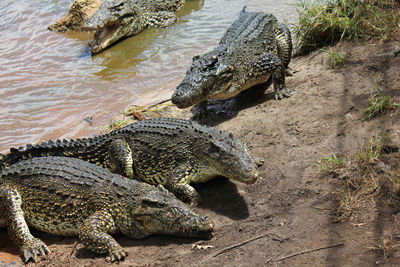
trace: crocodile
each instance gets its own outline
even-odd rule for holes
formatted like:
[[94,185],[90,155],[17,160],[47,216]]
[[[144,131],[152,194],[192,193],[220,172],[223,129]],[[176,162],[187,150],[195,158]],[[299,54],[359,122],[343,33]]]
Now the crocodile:
[[244,8],[240,15],[226,31],[218,46],[206,54],[193,56],[193,61],[183,80],[176,89],[171,98],[173,104],[180,108],[186,108],[196,104],[200,107],[200,116],[207,117],[207,99],[223,99],[230,98],[251,87],[260,84],[265,84],[266,90],[270,83],[268,79],[272,78],[276,100],[292,96],[292,91],[287,89],[285,83],[285,76],[291,76],[292,72],[288,66],[291,60],[292,44],[290,31],[284,23],[279,23],[274,15],[261,12],[246,12]]
[[60,32],[73,31],[83,31],[82,25],[98,10],[102,2],[99,0],[74,0],[67,14],[56,22],[48,26],[48,30]]
[[39,157],[25,160],[17,163],[4,170],[0,175],[0,227],[7,227],[11,240],[19,247],[23,261],[37,261],[39,257],[50,252],[45,243],[31,234],[28,225],[38,230],[57,235],[68,236],[77,236],[87,249],[99,254],[105,254],[110,261],[121,261],[128,254],[111,235],[121,233],[131,238],[140,239],[153,234],[161,234],[208,239],[212,237],[214,224],[207,216],[200,216],[189,208],[161,185],[155,186],[133,180],[114,174],[103,168],[75,158],[61,157]]
[[247,145],[230,133],[222,131],[215,127],[203,126],[193,121],[169,118],[153,118],[135,123],[109,133],[95,137],[73,140],[48,141],[37,145],[28,145],[23,147],[10,149],[10,153],[0,156],[0,169],[24,159],[45,156],[64,156],[78,158],[99,165],[123,176],[152,184],[162,184],[179,198],[193,205],[198,205],[201,201],[200,196],[190,184],[208,181],[217,176],[223,176],[244,183],[250,184],[256,181],[258,174],[256,162],[250,153]]
[[99,53],[122,38],[138,34],[149,27],[167,27],[177,21],[177,16],[173,13],[178,10],[184,5],[185,1],[183,0],[105,0],[93,16],[83,24],[83,29],[90,31],[95,31],[94,39],[89,45],[90,51],[94,54]]

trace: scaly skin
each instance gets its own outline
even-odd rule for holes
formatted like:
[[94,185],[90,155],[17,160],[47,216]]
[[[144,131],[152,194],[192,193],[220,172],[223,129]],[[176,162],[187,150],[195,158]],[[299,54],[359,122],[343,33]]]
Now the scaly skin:
[[173,13],[184,5],[185,0],[105,0],[96,12],[83,26],[87,30],[96,30],[93,41],[89,45],[90,51],[94,54],[99,53],[122,38],[138,34],[148,27],[166,27],[177,21],[177,16]]
[[241,182],[250,184],[256,181],[258,174],[256,164],[246,145],[230,133],[223,132],[214,127],[202,126],[193,121],[174,119],[156,118],[135,123],[105,135],[86,139],[51,141],[34,146],[30,145],[16,149],[11,149],[10,154],[0,155],[0,167],[3,168],[21,160],[33,157],[50,156],[64,156],[78,158],[98,165],[129,178],[153,184],[161,184],[181,199],[195,205],[201,202],[200,196],[190,184],[208,181],[217,176],[223,176]]
[[273,15],[260,12],[246,12],[242,11],[238,19],[228,28],[217,48],[201,56],[193,56],[193,62],[184,79],[173,94],[171,100],[179,108],[186,108],[196,104],[202,105],[204,116],[206,116],[206,100],[211,99],[223,99],[232,97],[257,84],[268,84],[267,82],[272,76],[276,100],[291,96],[292,92],[286,89],[285,80],[285,74],[291,74],[288,65],[291,59],[292,43],[289,29],[284,24],[278,23]]
[[47,246],[40,240],[32,236],[29,230],[28,225],[39,230],[56,235],[71,236],[79,236],[85,247],[97,253],[106,255],[112,261],[121,260],[126,256],[126,252],[115,240],[111,235],[120,232],[131,238],[143,238],[153,234],[166,234],[187,237],[211,238],[213,230],[213,223],[206,217],[199,216],[160,185],[158,187],[124,178],[105,169],[78,159],[63,157],[40,157],[26,160],[15,164],[4,170],[0,175],[0,226],[7,227],[11,239],[18,245],[22,257],[25,262],[30,260],[37,261],[39,257],[50,252]]

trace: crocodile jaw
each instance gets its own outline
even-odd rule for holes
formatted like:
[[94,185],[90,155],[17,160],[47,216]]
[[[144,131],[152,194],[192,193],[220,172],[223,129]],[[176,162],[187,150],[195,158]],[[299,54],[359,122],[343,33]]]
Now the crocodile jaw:
[[172,235],[174,236],[189,237],[205,239],[211,239],[214,234],[214,223],[206,216],[202,217],[193,213],[188,216],[182,216],[182,214],[177,215],[177,217],[171,220],[171,218],[167,219],[160,217],[151,216],[150,214],[144,215],[136,215],[135,220],[141,225],[143,234],[144,232],[146,236],[154,234]]
[[[213,229],[214,231],[214,223],[206,216],[202,217],[196,217],[188,218],[185,220],[178,221],[171,226],[171,235],[186,237],[189,237],[205,239],[211,239],[214,234]],[[176,228],[177,225],[180,225],[180,227]]]
[[[140,233],[146,236],[153,234],[163,234],[186,237],[195,237],[205,239],[209,239],[213,236],[214,224],[207,216],[201,216],[191,209],[181,201],[176,198],[172,193],[165,189],[162,185],[158,185],[156,190],[147,190],[142,197],[139,206],[132,206],[131,214],[136,226],[133,232],[136,236],[138,228]],[[150,189],[155,187],[147,185]],[[129,233],[124,233],[129,236]]]
[[126,17],[112,23],[108,23],[103,26],[98,25],[93,40],[89,45],[90,50],[92,54],[96,54],[101,52],[123,37],[127,37],[132,35],[137,34],[145,28],[141,26],[138,18],[130,17]]
[[[199,83],[196,86],[191,83],[185,83],[184,81],[178,86],[176,90],[173,94],[171,98],[172,103],[176,105],[178,108],[183,109],[199,103],[208,99],[225,99],[232,96],[228,94],[228,89],[232,86],[232,81],[229,79],[224,79],[222,78],[214,83],[207,82],[203,84]],[[233,97],[236,94],[232,94]]]
[[203,95],[203,91],[202,88],[197,88],[189,83],[186,83],[182,82],[177,88],[175,92],[173,94],[171,98],[172,103],[176,105],[178,108],[182,109],[187,108],[197,103],[199,103],[206,99]]

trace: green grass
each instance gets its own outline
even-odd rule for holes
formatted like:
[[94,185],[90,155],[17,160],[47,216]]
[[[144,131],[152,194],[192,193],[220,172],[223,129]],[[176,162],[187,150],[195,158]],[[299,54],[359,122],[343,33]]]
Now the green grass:
[[316,164],[317,167],[322,173],[327,174],[334,173],[334,172],[342,167],[343,167],[344,163],[343,159],[340,158],[333,154],[327,157],[324,157],[320,162]]
[[327,59],[323,58],[323,63],[327,65],[329,67],[333,69],[334,68],[338,65],[344,62],[344,55],[341,54],[332,50],[332,48],[329,48],[329,50],[327,49],[322,49],[320,50],[328,55]]
[[394,103],[394,102],[393,98],[382,93],[381,89],[378,87],[375,88],[376,92],[371,96],[369,100],[369,104],[363,111],[363,120],[370,120],[381,114],[385,113],[388,110],[393,109],[397,106],[400,106],[400,104]]
[[310,1],[300,0],[298,12],[299,14],[299,23],[292,25],[293,32],[297,40],[297,50],[296,54],[300,55],[308,53],[315,49],[346,39],[350,40],[367,39],[375,37],[380,37],[393,31],[396,27],[400,17],[394,0],[322,0]]

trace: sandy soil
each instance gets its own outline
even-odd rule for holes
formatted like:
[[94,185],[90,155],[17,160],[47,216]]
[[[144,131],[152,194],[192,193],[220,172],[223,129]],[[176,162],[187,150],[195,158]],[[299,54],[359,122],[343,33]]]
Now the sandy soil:
[[[331,70],[322,62],[327,54],[317,51],[308,56],[294,59],[291,64],[292,68],[298,71],[294,77],[287,78],[287,87],[297,90],[291,98],[278,101],[274,100],[271,88],[265,94],[255,89],[226,104],[238,112],[221,112],[211,115],[208,123],[233,132],[248,143],[254,155],[265,159],[265,163],[260,169],[260,178],[254,185],[245,185],[220,178],[196,186],[205,202],[196,210],[209,216],[216,222],[215,237],[208,241],[161,236],[155,236],[142,240],[131,240],[122,236],[116,238],[129,254],[119,266],[375,266],[395,266],[400,263],[400,253],[394,249],[390,255],[383,255],[382,251],[370,249],[383,241],[384,235],[391,234],[395,240],[400,237],[399,227],[399,209],[385,209],[377,205],[369,205],[364,215],[350,221],[338,222],[337,215],[338,200],[334,193],[339,185],[330,178],[322,176],[315,164],[324,157],[332,154],[341,155],[353,155],[371,136],[384,134],[385,141],[400,145],[399,111],[394,110],[367,122],[361,120],[363,108],[367,106],[369,98],[378,84],[385,94],[400,102],[400,56],[395,58],[393,53],[398,43],[393,41],[382,43],[344,43],[332,48],[344,55],[345,63]],[[100,257],[86,250],[77,238],[63,238],[35,232],[36,236],[45,241],[54,252],[37,263],[28,266],[102,266],[110,264]],[[18,260],[17,252],[6,236],[6,230],[0,230],[0,259],[8,256],[7,261]]]

